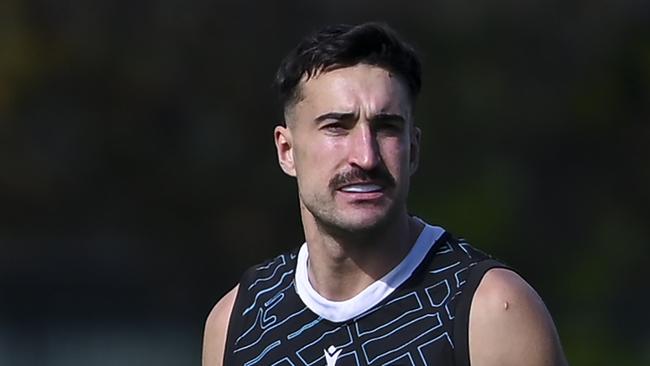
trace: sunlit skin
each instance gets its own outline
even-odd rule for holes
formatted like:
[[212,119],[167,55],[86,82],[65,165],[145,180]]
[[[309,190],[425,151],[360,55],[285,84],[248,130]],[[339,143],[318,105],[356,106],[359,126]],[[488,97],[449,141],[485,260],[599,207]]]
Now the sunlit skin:
[[[284,172],[297,179],[302,219],[309,252],[308,271],[310,284],[326,299],[337,301],[350,299],[388,272],[404,258],[422,229],[419,222],[409,217],[406,210],[406,199],[411,176],[417,167],[420,134],[412,120],[412,108],[405,86],[401,80],[384,69],[363,64],[324,72],[300,83],[300,100],[286,112],[286,127],[278,126],[274,133],[280,166]],[[539,296],[519,275],[509,270],[494,267],[486,273],[473,296],[469,318],[468,335],[469,357],[473,366],[565,366],[566,361],[552,320]],[[203,358],[203,365],[222,365],[230,317],[238,291],[236,286],[217,303],[206,322]]]
[[407,215],[406,202],[411,176],[417,168],[419,133],[412,120],[412,107],[405,84],[399,77],[380,67],[361,64],[318,73],[310,79],[300,81],[300,100],[286,111],[287,126],[278,126],[274,132],[280,164],[285,173],[297,178],[302,220],[310,253],[310,279],[323,296],[339,300],[349,298],[386,273],[404,257],[421,228]]

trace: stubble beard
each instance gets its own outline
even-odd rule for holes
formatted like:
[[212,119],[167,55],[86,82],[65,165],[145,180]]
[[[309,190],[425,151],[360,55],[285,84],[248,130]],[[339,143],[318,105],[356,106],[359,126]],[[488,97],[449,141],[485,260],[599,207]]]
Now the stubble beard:
[[[409,179],[402,179],[401,183],[407,185],[400,188],[395,178],[390,173],[385,165],[379,165],[375,169],[367,171],[357,167],[336,174],[329,181],[325,189],[305,194],[300,188],[300,181],[298,185],[301,209],[307,211],[302,214],[311,216],[318,230],[322,232],[341,239],[370,239],[383,234],[390,225],[394,223],[401,213],[406,213],[406,201]],[[337,201],[338,190],[345,185],[363,181],[375,182],[383,186],[386,191],[382,200],[378,202],[343,202]]]
[[[375,237],[384,233],[386,228],[398,218],[400,210],[400,202],[406,197],[391,197],[396,201],[383,204],[389,207],[378,207],[373,209],[382,211],[361,220],[355,220],[355,208],[349,207],[349,212],[344,208],[337,207],[334,195],[334,193],[327,197],[322,197],[322,195],[317,195],[310,197],[304,197],[300,195],[301,204],[303,207],[313,219],[319,230],[328,234],[334,237],[347,238],[368,238]],[[361,213],[366,217],[367,213]]]

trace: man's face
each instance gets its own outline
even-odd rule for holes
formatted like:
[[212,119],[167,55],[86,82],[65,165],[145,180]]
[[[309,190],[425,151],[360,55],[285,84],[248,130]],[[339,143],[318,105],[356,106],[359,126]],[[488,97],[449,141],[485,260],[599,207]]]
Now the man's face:
[[406,87],[400,78],[380,67],[359,64],[351,67],[342,68],[320,73],[299,85],[301,98],[286,114],[287,127],[278,126],[274,132],[281,168],[288,174],[297,178],[303,221],[313,218],[316,223],[348,232],[371,230],[406,212],[406,200],[411,175],[416,171],[419,142],[419,130],[413,127],[411,119],[411,105]]

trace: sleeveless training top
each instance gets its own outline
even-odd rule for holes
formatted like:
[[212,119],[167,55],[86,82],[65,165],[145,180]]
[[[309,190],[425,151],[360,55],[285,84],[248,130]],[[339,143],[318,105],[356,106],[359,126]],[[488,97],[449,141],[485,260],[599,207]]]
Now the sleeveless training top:
[[243,276],[231,315],[227,336],[224,366],[263,366],[432,365],[469,365],[468,338],[468,325],[470,305],[474,293],[485,272],[492,268],[505,266],[438,227],[426,225],[410,252],[394,270],[350,300],[337,303],[321,298],[309,285],[306,274],[307,245],[248,269]]

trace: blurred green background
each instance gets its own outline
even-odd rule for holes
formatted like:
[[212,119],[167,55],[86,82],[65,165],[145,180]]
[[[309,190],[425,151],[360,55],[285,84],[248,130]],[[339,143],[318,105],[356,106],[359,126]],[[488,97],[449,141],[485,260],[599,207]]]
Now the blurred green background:
[[541,294],[555,318],[569,361],[574,365],[650,365],[650,286],[650,5],[637,0],[444,2],[340,1],[248,1],[2,0],[0,4],[0,365],[199,365],[203,322],[211,307],[238,279],[244,268],[302,242],[294,182],[277,168],[271,130],[282,114],[270,85],[280,60],[303,35],[329,23],[381,20],[390,24],[419,49],[424,62],[424,87],[415,116],[423,132],[423,154],[410,199],[412,212],[461,236],[517,268]]

